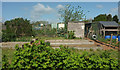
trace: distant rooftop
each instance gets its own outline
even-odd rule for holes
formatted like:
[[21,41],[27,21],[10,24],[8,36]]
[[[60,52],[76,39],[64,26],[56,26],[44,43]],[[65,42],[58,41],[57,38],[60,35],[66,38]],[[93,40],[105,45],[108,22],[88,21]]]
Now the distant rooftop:
[[100,24],[103,24],[103,26],[108,27],[118,27],[118,23],[117,23],[114,21],[99,21]]
[[71,24],[71,22],[74,23],[85,23],[85,21],[70,21]]

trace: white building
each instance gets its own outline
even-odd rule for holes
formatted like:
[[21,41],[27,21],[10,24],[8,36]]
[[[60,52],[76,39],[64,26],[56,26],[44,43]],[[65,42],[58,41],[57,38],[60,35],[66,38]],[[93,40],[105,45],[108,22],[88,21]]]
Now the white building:
[[63,23],[57,23],[57,27],[58,29],[65,28],[65,24]]

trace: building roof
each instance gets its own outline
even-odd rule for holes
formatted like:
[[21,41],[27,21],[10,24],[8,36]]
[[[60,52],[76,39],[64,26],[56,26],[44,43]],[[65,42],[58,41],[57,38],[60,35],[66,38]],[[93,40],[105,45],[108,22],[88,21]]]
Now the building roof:
[[117,23],[114,21],[99,21],[99,23],[106,27],[118,27],[118,23]]
[[71,21],[69,22],[76,23],[86,23],[83,21]]

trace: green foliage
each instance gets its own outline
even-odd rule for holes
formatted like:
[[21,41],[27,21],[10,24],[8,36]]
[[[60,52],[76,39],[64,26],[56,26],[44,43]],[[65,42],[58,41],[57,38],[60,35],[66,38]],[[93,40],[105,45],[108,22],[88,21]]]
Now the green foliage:
[[29,42],[34,38],[30,37],[19,37],[21,38],[16,38],[16,40],[14,40],[18,42],[19,41],[25,42]]
[[8,29],[8,32],[7,30],[5,31],[1,31],[3,32],[2,35],[2,41],[4,42],[11,41],[15,41],[16,39],[16,35],[14,33],[10,33]]
[[112,15],[111,14],[107,15],[105,14],[101,14],[99,15],[93,18],[95,19],[92,21],[116,21],[118,23],[119,20],[117,15],[116,15],[112,17]]
[[114,20],[117,24],[119,20],[117,15],[116,15],[114,16],[113,17],[113,22]]
[[8,59],[6,55],[3,55],[2,60],[2,68],[5,69],[9,67],[9,64]]
[[[25,44],[24,45],[22,48],[19,48],[17,44],[16,46],[16,50],[14,56],[14,58],[12,62],[9,66],[9,68],[14,68],[15,70],[18,69],[22,68],[31,69],[52,69],[56,70],[61,69],[59,70],[70,69],[78,69],[82,70],[86,68],[87,69],[89,68],[98,70],[98,69],[100,70],[101,68],[104,69],[118,69],[118,63],[117,59],[111,58],[109,51],[100,52],[102,53],[100,55],[94,54],[96,53],[90,54],[89,55],[87,51],[86,51],[81,55],[78,53],[72,52],[70,48],[62,46],[61,44],[60,49],[54,49],[46,44],[46,42],[42,41],[35,41],[33,45]],[[6,63],[8,62],[2,61]]]
[[117,23],[120,25],[120,22]]
[[94,51],[91,47],[90,50],[90,51]]
[[50,42],[46,42],[46,45],[50,46]]
[[98,40],[102,42],[107,43],[107,41],[110,39],[106,39],[99,37]]
[[[80,21],[84,16],[85,18],[85,15],[83,11],[80,6],[75,7],[70,5],[66,5],[65,8],[61,9],[60,8],[58,12],[59,12],[60,15],[61,13],[61,18],[59,18],[65,22],[65,29],[67,29],[67,25],[69,21]],[[66,32],[67,32],[67,31],[66,30]]]
[[92,21],[107,21],[107,15],[105,14],[101,14],[99,15],[93,18],[95,19]]
[[[110,39],[107,39],[99,37],[98,40],[105,43],[110,44]],[[118,48],[119,44],[120,43],[117,43],[116,39],[112,39],[112,44],[110,45],[117,46]]]
[[98,26],[99,28],[98,23],[93,23],[92,25],[91,23],[92,29],[97,36],[99,35],[99,31],[97,30],[99,30]]
[[59,28],[57,31],[57,35],[60,37],[64,37],[66,33],[66,29],[64,28]]
[[100,51],[102,49],[98,48],[97,47],[97,51]]
[[110,13],[107,17],[107,21],[112,21],[113,19],[112,20],[112,15]]
[[34,30],[32,31],[34,31],[34,35],[38,37],[44,36],[51,37],[55,37],[56,35],[56,29],[55,28],[51,29],[47,28],[46,29]]
[[[33,28],[32,26],[34,34],[34,35],[38,37],[44,36],[49,37],[55,37],[57,35],[56,30],[56,28],[52,28],[51,26],[52,25],[47,22],[49,21],[36,21],[38,22],[33,22],[32,24]],[[42,26],[40,25],[43,24]]]
[[117,42],[116,39],[112,39],[112,43],[116,43]]
[[13,19],[9,21],[5,21],[6,30],[3,30],[3,34],[2,37],[3,35],[2,40],[5,41],[13,41],[18,37],[28,36],[32,36],[33,35],[32,30],[32,25],[31,25],[29,20],[21,18],[16,18],[14,19]]
[[75,38],[74,33],[74,31],[68,31],[68,39],[74,39]]

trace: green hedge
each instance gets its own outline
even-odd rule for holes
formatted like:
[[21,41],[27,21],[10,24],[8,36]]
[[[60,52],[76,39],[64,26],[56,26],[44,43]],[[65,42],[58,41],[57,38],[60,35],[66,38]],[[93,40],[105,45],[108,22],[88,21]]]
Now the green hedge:
[[16,46],[16,50],[14,54],[14,58],[11,64],[8,64],[7,58],[4,55],[3,58],[3,65],[2,67],[3,69],[8,68],[14,68],[16,70],[21,68],[34,69],[52,69],[56,70],[61,69],[59,70],[63,69],[61,70],[68,69],[77,69],[81,70],[87,68],[85,69],[91,68],[89,69],[94,69],[98,70],[102,68],[103,69],[116,69],[114,70],[118,69],[119,70],[118,64],[118,60],[114,58],[111,57],[109,52],[107,51],[101,52],[101,54],[99,55],[95,53],[93,54],[88,54],[88,52],[84,52],[81,56],[79,53],[73,52],[72,53],[71,49],[63,46],[60,46],[60,49],[54,49],[48,45],[50,44],[43,41],[35,41],[33,45],[25,44],[24,45],[22,48],[19,48],[17,44]]

